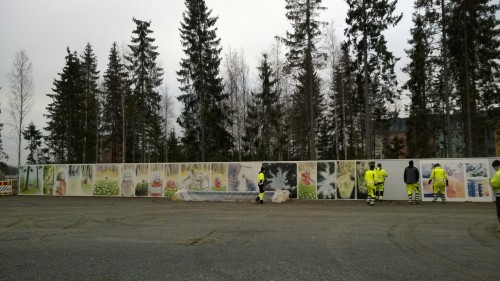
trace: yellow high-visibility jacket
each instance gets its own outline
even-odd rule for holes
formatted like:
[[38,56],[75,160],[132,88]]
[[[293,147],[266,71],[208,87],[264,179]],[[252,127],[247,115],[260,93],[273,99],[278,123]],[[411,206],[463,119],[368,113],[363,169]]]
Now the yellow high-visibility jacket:
[[384,183],[385,181],[385,177],[389,176],[385,170],[378,167],[377,167],[375,171],[375,183]]
[[375,172],[372,170],[367,170],[365,174],[365,183],[367,186],[370,185],[374,185],[375,183]]
[[430,181],[434,180],[434,182],[439,182],[439,183],[443,182],[443,183],[448,179],[447,176],[446,172],[439,166],[436,166],[431,173]]
[[258,177],[258,185],[260,185],[264,184],[264,180],[265,180],[264,174],[263,172],[259,172]]
[[500,169],[496,171],[496,172],[491,179],[490,184],[494,192],[500,192]]

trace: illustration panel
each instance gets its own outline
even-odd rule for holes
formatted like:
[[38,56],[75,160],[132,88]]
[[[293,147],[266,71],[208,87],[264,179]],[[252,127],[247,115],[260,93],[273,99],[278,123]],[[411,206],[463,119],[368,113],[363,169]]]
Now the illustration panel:
[[210,191],[210,164],[206,163],[186,163],[181,165],[180,172],[180,188],[187,190]]
[[307,200],[317,199],[317,171],[316,162],[298,162],[297,166],[298,168],[298,174],[300,175],[298,183],[298,199]]
[[212,163],[211,166],[211,190],[214,191],[227,191],[227,172],[228,167],[227,163]]
[[93,194],[94,183],[93,180],[93,166],[89,165],[68,165],[67,195],[78,196],[89,196]]
[[121,196],[128,197],[136,196],[135,195],[135,187],[137,182],[136,180],[135,165],[133,164],[122,164],[121,167],[121,183],[120,187],[121,192]]
[[116,164],[99,164],[95,166],[95,180],[94,195],[101,196],[116,196],[120,194],[120,189],[119,185],[120,177],[120,165]]
[[265,170],[265,186],[264,190],[274,190],[281,189],[290,191],[290,198],[297,198],[297,163],[263,163]]
[[256,163],[228,163],[228,191],[238,191],[242,192],[249,191],[258,191],[257,181],[261,166],[261,163],[254,162]]
[[[456,160],[445,160],[438,164],[445,170],[448,178],[449,185],[445,190],[447,200],[456,201],[465,201],[466,197],[465,186],[465,182],[464,163]],[[430,201],[433,197],[433,191],[432,182],[430,186],[428,183],[434,164],[438,163],[436,160],[420,160],[421,165],[422,183],[424,197],[423,195],[424,201]]]
[[143,163],[141,164],[136,164],[135,167],[135,177],[136,181],[135,192],[135,196],[148,196],[149,186],[149,164],[145,164]]
[[59,171],[59,166],[57,165],[47,165],[43,166],[43,195],[52,195],[56,181],[56,176],[58,169]]
[[356,182],[355,171],[355,161],[338,161],[337,177],[336,182],[337,199],[355,199],[355,186]]
[[335,162],[317,162],[317,185],[318,183],[317,198],[320,199],[337,199],[336,196],[335,184],[336,180],[336,167]]
[[164,196],[168,198],[171,198],[178,189],[179,185],[179,179],[180,165],[178,164],[165,164],[164,173],[165,171],[165,176],[166,180],[164,188]]
[[356,180],[357,188],[356,197],[354,198],[361,199],[367,199],[368,197],[368,191],[365,182],[365,174],[367,170],[368,172],[370,162],[373,162],[371,161],[357,161],[356,164]]
[[491,201],[491,188],[489,184],[489,178],[488,159],[475,159],[473,160],[468,160],[465,164],[465,174],[467,186],[467,196],[470,201],[480,201],[484,202]]
[[43,195],[43,166],[28,165],[30,166],[19,166],[19,193],[22,195]]
[[156,197],[162,197],[164,193],[163,188],[163,184],[165,181],[164,165],[162,164],[150,164],[150,179],[149,192],[149,196]]

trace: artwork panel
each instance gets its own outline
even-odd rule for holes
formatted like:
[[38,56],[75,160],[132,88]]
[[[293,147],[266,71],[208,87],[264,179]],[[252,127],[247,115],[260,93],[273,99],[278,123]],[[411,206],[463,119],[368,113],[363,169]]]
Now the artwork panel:
[[289,162],[282,162],[280,163],[261,163],[265,168],[265,177],[266,179],[265,190],[273,191],[278,189],[289,190],[291,198],[297,198],[297,163]]
[[28,165],[24,166],[19,166],[19,195],[43,195],[43,167],[39,165]]
[[149,190],[149,181],[150,183],[149,174],[149,164],[143,163],[139,164],[135,164],[135,175],[136,179],[135,192],[135,196],[139,196],[141,197],[148,196]]
[[180,165],[178,164],[165,164],[165,168],[166,180],[164,188],[164,196],[170,198],[171,198],[178,189],[179,187],[179,181]]
[[164,194],[163,185],[165,181],[165,177],[164,166],[163,164],[150,164],[150,176],[149,183],[150,181],[149,188],[149,196],[154,197],[163,197]]
[[467,185],[468,199],[471,201],[482,201],[489,202],[492,194],[489,183],[489,179],[468,179],[467,181]]
[[297,164],[298,174],[299,176],[297,192],[298,192],[297,198],[304,200],[310,200],[317,199],[317,169],[316,162],[298,162]]
[[227,191],[228,165],[227,163],[212,163],[211,166],[211,190],[214,191]]
[[120,183],[120,195],[124,197],[131,197],[135,196],[135,187],[137,183],[135,168],[135,164],[122,164],[120,167],[121,172],[120,173],[121,180]]
[[52,195],[56,180],[55,165],[44,165],[43,170],[43,195]]
[[369,168],[369,163],[372,162],[367,160],[365,161],[357,161],[356,164],[356,195],[355,199],[367,199],[368,197],[368,191],[365,182],[365,174],[366,172]]
[[210,191],[210,164],[204,163],[182,163],[180,170],[180,176],[179,183],[180,189],[200,191]]
[[75,164],[71,164],[69,166],[68,164],[68,169],[67,190],[67,195],[74,196],[80,196],[81,174],[80,175],[81,168],[80,170],[80,165]]
[[452,160],[435,159],[431,160],[420,160],[421,172],[421,184],[423,192],[423,201],[431,201],[433,197],[433,183],[430,185],[428,184],[434,164],[439,163],[440,165],[445,171],[447,175],[449,185],[445,189],[446,196],[447,200],[452,201],[466,201],[465,174],[465,164],[458,160]]
[[89,196],[93,195],[95,182],[94,181],[94,165],[81,165],[81,169],[80,194],[84,196]]
[[317,179],[318,184],[317,199],[336,199],[336,179],[337,175],[336,170],[336,164],[335,160],[330,162],[317,162],[317,174],[318,172]]
[[251,191],[258,191],[257,181],[261,166],[261,162],[242,162],[238,163],[228,163],[228,191],[238,191],[242,192]]
[[97,164],[95,167],[95,176],[94,195],[99,196],[118,196],[120,193],[120,168],[121,168],[119,164]]
[[488,163],[486,159],[482,161],[466,162],[465,167],[466,173],[466,177],[471,178],[488,178]]
[[57,165],[55,171],[56,179],[55,184],[53,188],[53,195],[62,196],[68,195],[67,194],[67,180],[69,176],[68,173],[68,165]]
[[355,197],[356,176],[355,174],[356,172],[355,161],[338,161],[337,164],[338,169],[337,170],[336,184],[337,198],[340,199],[354,199]]

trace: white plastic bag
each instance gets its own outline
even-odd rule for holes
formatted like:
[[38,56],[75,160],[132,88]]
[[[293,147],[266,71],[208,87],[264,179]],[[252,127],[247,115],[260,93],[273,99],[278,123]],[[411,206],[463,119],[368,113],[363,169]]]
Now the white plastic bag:
[[272,202],[275,203],[280,203],[285,202],[289,200],[289,196],[290,194],[289,190],[287,190],[277,189],[274,193],[273,197],[272,198]]

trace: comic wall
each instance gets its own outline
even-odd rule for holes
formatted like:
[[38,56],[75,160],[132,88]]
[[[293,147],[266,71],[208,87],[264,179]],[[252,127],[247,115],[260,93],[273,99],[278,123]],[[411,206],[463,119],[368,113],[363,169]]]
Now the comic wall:
[[[407,196],[403,176],[404,169],[408,164],[408,160],[392,160],[379,159],[375,160],[275,162],[178,163],[101,164],[35,165],[21,166],[19,172],[19,195],[74,196],[111,196],[134,197],[172,197],[176,191],[181,190],[219,194],[258,192],[257,177],[261,167],[265,167],[265,191],[284,189],[289,190],[292,197],[301,200],[354,200],[367,198],[367,191],[364,181],[364,175],[371,161],[381,164],[388,174],[385,183],[384,199],[389,200],[406,200]],[[450,201],[463,201],[492,202],[493,196],[489,181],[494,172],[490,165],[494,158],[479,159],[427,159],[413,160],[420,173],[420,186],[424,201],[432,201],[433,193],[432,187],[428,182],[434,163],[439,163],[448,175],[449,185],[446,189],[446,198]]]

